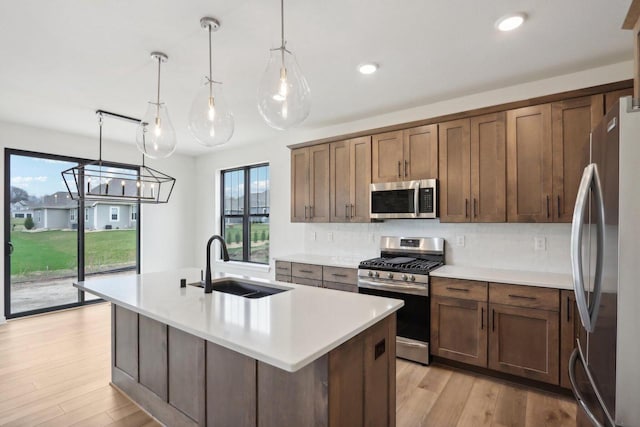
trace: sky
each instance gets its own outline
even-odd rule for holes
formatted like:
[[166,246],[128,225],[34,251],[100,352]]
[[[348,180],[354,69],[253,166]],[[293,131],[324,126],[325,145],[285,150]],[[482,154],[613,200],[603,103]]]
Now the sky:
[[30,196],[40,196],[52,194],[58,191],[68,191],[60,172],[76,165],[76,163],[59,161],[55,160],[17,155],[11,155],[11,186],[18,187],[28,192]]

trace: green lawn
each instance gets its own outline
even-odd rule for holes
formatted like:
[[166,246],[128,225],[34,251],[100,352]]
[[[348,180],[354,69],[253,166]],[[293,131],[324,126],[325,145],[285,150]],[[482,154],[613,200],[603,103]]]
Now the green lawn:
[[[18,275],[22,276],[75,269],[77,264],[77,231],[53,231],[31,232],[13,231],[11,235],[11,240],[14,246],[14,251],[11,257],[11,270],[12,276]],[[110,230],[112,231],[85,232],[85,263],[87,272],[98,271],[108,266],[118,266],[135,265],[136,255],[136,230]]]
[[[251,236],[250,240],[251,248],[251,260],[254,262],[269,263],[269,223],[250,223]],[[242,260],[243,253],[242,246],[242,224],[226,225],[225,234],[225,238],[228,248],[229,255],[232,260]]]

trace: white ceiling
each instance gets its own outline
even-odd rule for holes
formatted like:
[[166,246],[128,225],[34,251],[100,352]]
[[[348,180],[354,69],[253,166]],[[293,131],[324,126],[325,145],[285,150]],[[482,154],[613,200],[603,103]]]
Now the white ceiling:
[[[285,0],[286,37],[312,89],[312,111],[302,126],[311,129],[472,93],[632,59],[632,33],[619,30],[632,0]],[[94,111],[98,108],[141,118],[156,89],[155,66],[147,54],[154,49],[169,54],[169,62],[163,66],[162,93],[178,135],[178,152],[194,154],[204,152],[187,131],[187,117],[191,102],[207,70],[207,35],[199,26],[201,16],[215,16],[223,26],[214,36],[214,78],[224,82],[227,101],[235,115],[236,131],[227,147],[276,136],[277,132],[263,123],[256,106],[256,88],[267,61],[269,49],[279,44],[279,1],[275,0],[89,0],[5,0],[0,5],[0,120],[94,136],[98,134]],[[522,28],[511,33],[499,33],[493,26],[498,17],[514,11],[525,11],[530,17]],[[104,137],[134,143],[135,127],[127,123],[105,122]],[[380,63],[379,73],[362,77],[355,69],[364,60]]]

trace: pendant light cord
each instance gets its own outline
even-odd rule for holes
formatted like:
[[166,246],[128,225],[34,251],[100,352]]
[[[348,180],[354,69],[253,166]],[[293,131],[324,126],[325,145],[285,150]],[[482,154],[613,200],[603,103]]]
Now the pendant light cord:
[[212,87],[213,89],[212,70],[212,29],[211,24],[208,25],[209,41],[209,76],[208,80],[209,86],[209,95],[211,99],[213,96],[213,92]]
[[158,56],[158,76],[157,95],[157,100],[158,108],[159,110],[160,100],[160,85],[161,79],[160,81],[161,73],[161,64],[162,60],[160,56]]
[[281,46],[284,50],[285,46],[284,29],[284,0],[281,0]]

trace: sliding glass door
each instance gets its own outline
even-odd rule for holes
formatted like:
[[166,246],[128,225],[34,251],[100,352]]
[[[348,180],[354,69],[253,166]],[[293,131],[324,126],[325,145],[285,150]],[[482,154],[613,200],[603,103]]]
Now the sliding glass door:
[[84,161],[80,159],[5,149],[5,315],[9,318],[80,305],[96,298],[73,287],[73,283],[91,275],[120,274],[134,274],[138,271],[139,259],[139,210],[137,204],[76,201],[71,198],[61,176],[62,171]]

